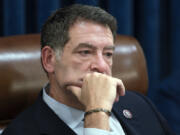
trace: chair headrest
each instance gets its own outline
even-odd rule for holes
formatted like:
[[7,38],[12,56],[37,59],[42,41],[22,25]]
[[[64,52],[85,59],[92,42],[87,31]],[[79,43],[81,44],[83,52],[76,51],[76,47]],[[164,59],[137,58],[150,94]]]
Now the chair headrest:
[[148,85],[148,78],[146,62],[143,51],[138,41],[133,37],[128,36],[118,35],[115,43],[116,47],[113,62],[113,70],[112,68],[113,76],[122,79],[123,82],[127,90],[132,90],[137,91],[141,93],[146,94],[147,93]]

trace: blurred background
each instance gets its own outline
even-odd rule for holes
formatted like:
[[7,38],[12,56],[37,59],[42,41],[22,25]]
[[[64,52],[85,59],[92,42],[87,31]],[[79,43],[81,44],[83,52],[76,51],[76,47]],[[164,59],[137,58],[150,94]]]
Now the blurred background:
[[149,84],[148,97],[154,102],[156,106],[161,112],[168,121],[171,126],[176,133],[180,134],[180,0],[0,0],[0,37],[23,34],[34,33],[39,33],[42,25],[49,15],[58,8],[64,7],[76,3],[98,6],[104,9],[113,15],[117,19],[118,25],[118,34],[130,35],[136,37],[140,43],[144,51],[147,62],[148,71],[149,77]]

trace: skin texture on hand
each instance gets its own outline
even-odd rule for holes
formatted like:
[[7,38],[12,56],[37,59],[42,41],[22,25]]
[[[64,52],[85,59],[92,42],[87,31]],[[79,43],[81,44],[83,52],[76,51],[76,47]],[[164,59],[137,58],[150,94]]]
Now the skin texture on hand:
[[[87,74],[83,80],[82,90],[80,87],[71,86],[67,89],[70,89],[78,99],[85,107],[85,112],[90,110],[98,108],[102,108],[107,109],[111,111],[113,104],[116,100],[117,102],[119,98],[119,96],[123,96],[125,93],[125,89],[123,84],[121,80],[112,77],[107,75],[95,72],[94,73],[88,74]],[[98,128],[106,130],[109,130],[109,117],[106,113],[102,112],[97,112],[86,116],[85,119],[85,127],[94,128]]]
[[69,86],[72,88],[69,88],[79,100],[85,107],[85,111],[91,110],[97,108],[102,108],[110,110],[112,109],[112,106],[115,101],[118,101],[119,97],[119,96],[123,96],[125,93],[125,89],[123,84],[121,80],[112,77],[107,75],[95,72],[94,73],[88,74],[85,77],[83,81],[82,89],[78,87],[73,86]]

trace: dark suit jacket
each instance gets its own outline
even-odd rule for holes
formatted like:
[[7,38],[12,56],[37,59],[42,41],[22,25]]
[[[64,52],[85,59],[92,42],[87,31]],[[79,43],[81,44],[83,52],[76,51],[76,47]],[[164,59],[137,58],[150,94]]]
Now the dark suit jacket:
[[[126,91],[126,95],[120,98],[119,102],[114,104],[113,108],[113,112],[117,118],[120,122],[124,130],[127,135],[170,135],[172,134],[167,125],[165,120],[162,117],[156,110],[149,100],[143,96],[133,92],[130,92]],[[75,135],[75,133],[61,120],[58,117],[45,103],[42,98],[42,91],[41,94],[37,100],[32,106],[17,117],[5,130],[2,135]],[[132,114],[132,118],[126,118],[123,114],[123,110],[125,109],[129,110]]]

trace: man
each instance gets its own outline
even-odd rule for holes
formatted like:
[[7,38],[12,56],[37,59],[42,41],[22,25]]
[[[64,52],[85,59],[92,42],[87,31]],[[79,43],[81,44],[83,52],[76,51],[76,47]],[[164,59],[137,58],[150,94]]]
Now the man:
[[84,135],[122,135],[126,134],[131,135],[157,135],[172,134],[161,115],[157,112],[151,103],[144,97],[138,94],[126,91],[121,80],[111,77],[112,60],[114,49],[114,42],[116,34],[116,20],[109,14],[100,8],[81,5],[71,5],[73,6],[58,10],[51,16],[48,19],[42,28],[41,37],[41,41],[42,47],[41,51],[42,63],[44,69],[47,73],[49,79],[49,83],[42,91],[39,97],[34,105],[24,112],[14,121],[10,125],[4,132],[3,135],[17,134],[30,135],[50,134],[53,135],[71,135],[75,134]]

